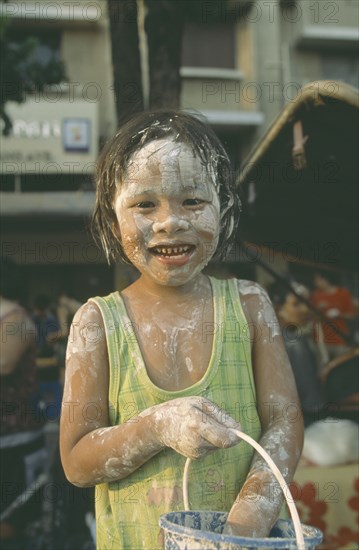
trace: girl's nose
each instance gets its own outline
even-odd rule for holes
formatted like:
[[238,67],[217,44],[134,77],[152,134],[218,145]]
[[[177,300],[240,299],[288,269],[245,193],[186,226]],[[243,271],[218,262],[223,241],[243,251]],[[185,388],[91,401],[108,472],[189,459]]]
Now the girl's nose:
[[162,232],[168,234],[187,230],[190,226],[188,221],[173,214],[169,214],[161,221],[157,221],[153,223],[153,230],[155,233]]

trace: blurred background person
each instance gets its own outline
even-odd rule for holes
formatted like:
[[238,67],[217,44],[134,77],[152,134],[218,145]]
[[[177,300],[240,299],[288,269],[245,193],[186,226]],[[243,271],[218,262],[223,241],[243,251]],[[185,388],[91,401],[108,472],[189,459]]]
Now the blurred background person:
[[61,292],[57,302],[56,309],[58,324],[59,324],[60,334],[54,345],[60,368],[60,380],[63,386],[64,380],[64,376],[67,344],[72,320],[76,312],[83,303],[73,297],[69,291],[65,290]]
[[38,376],[41,401],[41,406],[47,419],[52,421],[59,419],[61,409],[62,389],[60,382],[60,367],[58,358],[55,349],[55,344],[60,336],[60,327],[57,319],[50,309],[50,300],[47,295],[42,294],[35,296],[34,303],[34,308],[32,318],[36,328],[36,364],[38,371]]
[[40,514],[39,500],[31,499],[25,504],[17,508],[9,515],[4,514],[17,496],[23,494],[30,485],[45,468],[47,456],[43,428],[45,421],[38,408],[38,390],[35,359],[36,347],[36,332],[34,324],[26,310],[18,303],[23,283],[19,266],[5,258],[0,258],[0,319],[1,341],[0,369],[1,381],[0,391],[1,401],[0,447],[1,483],[1,518],[0,526],[1,548],[5,548],[21,536],[26,524]]
[[355,319],[357,311],[357,307],[349,291],[345,288],[337,285],[335,274],[325,271],[318,270],[313,275],[314,290],[311,295],[311,301],[314,307],[320,310],[322,314],[326,317],[329,323],[321,323],[324,336],[324,341],[331,359],[338,357],[348,351],[348,344],[343,337],[338,334],[332,327],[339,329],[345,336],[351,337],[350,323]]
[[[288,355],[293,369],[303,413],[305,427],[319,419],[324,413],[324,406],[323,391],[320,380],[321,360],[320,350],[315,346],[312,329],[313,325],[311,313],[307,305],[281,283],[276,281],[267,290],[275,308]],[[302,294],[305,298],[309,296],[309,292],[304,286],[297,283],[292,283],[295,290],[298,294]]]

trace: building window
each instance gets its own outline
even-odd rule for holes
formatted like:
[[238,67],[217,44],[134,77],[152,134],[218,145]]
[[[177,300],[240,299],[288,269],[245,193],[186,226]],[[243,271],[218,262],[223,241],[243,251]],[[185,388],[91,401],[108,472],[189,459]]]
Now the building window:
[[355,87],[358,87],[359,69],[359,61],[356,54],[351,55],[347,52],[344,54],[323,54],[321,57],[321,78],[328,80],[337,80],[342,81]]
[[205,67],[231,69],[235,69],[235,39],[234,24],[228,23],[204,24],[189,22],[185,26],[182,47],[182,66],[187,67]]

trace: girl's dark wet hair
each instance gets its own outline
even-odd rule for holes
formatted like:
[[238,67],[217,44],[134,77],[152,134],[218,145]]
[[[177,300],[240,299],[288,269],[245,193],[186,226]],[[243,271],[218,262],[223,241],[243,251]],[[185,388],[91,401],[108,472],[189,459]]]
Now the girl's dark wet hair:
[[121,127],[113,138],[105,145],[98,162],[96,176],[96,202],[92,220],[92,227],[95,238],[101,245],[109,262],[123,260],[130,263],[124,252],[118,233],[116,215],[114,209],[114,200],[119,186],[125,177],[129,163],[133,155],[151,141],[167,138],[189,146],[193,153],[201,159],[215,185],[220,201],[220,230],[219,241],[213,259],[221,259],[225,257],[235,237],[241,206],[240,200],[234,184],[234,176],[227,153],[219,140],[213,131],[198,115],[194,116],[183,111],[167,110],[162,111],[142,112],[134,116]]

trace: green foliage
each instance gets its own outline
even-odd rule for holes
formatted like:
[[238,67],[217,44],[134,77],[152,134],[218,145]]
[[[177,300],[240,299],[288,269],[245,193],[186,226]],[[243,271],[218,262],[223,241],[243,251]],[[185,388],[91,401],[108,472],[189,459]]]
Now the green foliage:
[[53,55],[45,62],[41,62],[36,58],[35,53],[40,44],[39,39],[34,36],[26,38],[22,40],[14,41],[8,39],[8,33],[10,26],[9,21],[0,17],[0,117],[4,123],[3,134],[8,136],[12,127],[11,121],[5,110],[6,103],[10,101],[21,103],[26,100],[27,94],[42,91],[47,85],[56,84],[65,81],[66,77],[63,63]]

